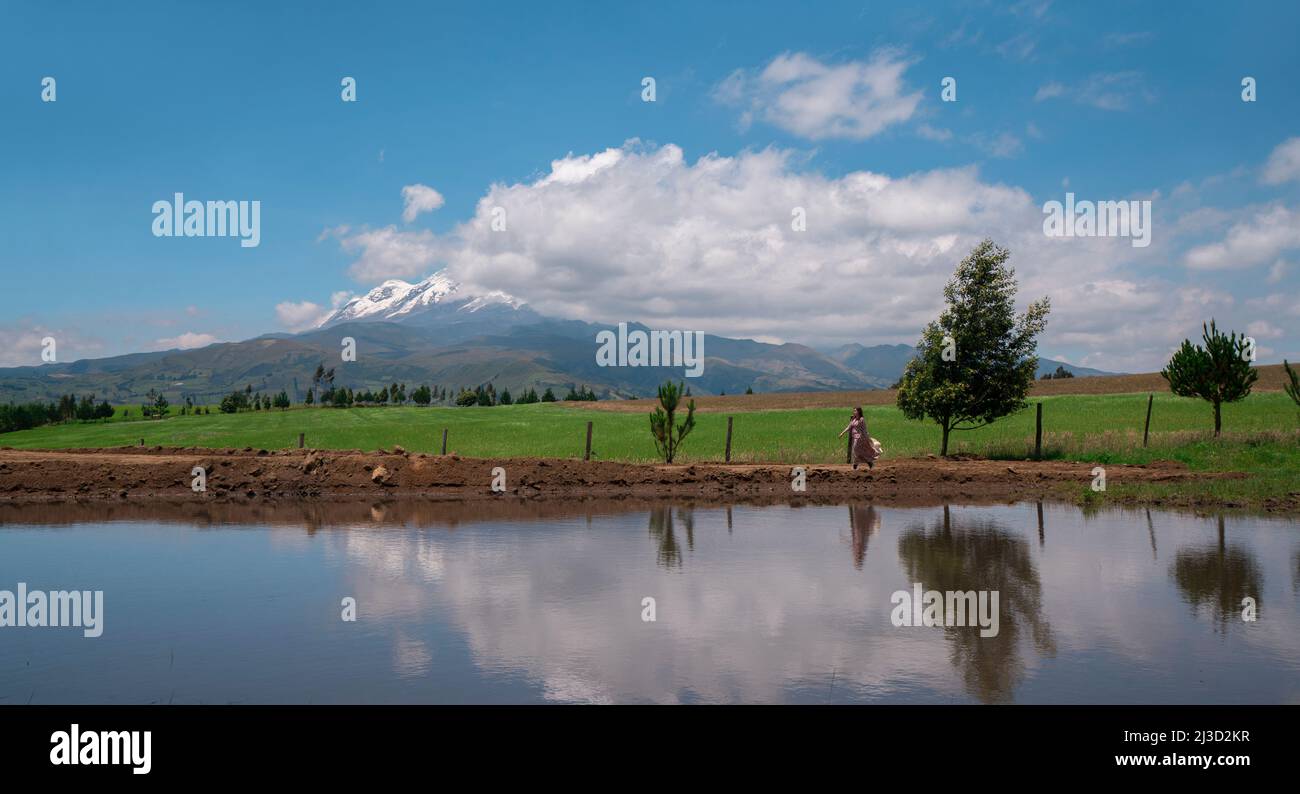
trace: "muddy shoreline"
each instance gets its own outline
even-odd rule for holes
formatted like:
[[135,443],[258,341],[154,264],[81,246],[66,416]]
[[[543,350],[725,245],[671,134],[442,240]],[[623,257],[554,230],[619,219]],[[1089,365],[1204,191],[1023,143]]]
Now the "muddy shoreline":
[[[522,504],[521,510],[535,514],[543,501],[615,502],[678,499],[716,503],[841,503],[861,500],[884,505],[932,505],[946,502],[987,503],[1040,500],[1077,501],[1089,490],[1094,463],[1011,461],[925,457],[882,460],[873,471],[841,464],[807,464],[805,492],[795,492],[791,485],[793,464],[723,464],[665,465],[526,458],[481,459],[408,453],[400,448],[370,452],[355,450],[284,450],[124,447],[51,451],[0,449],[0,507],[77,502],[105,512],[107,505],[263,504],[296,501],[325,503],[372,502],[377,500],[452,501],[491,501]],[[1107,486],[1134,483],[1191,483],[1246,477],[1239,473],[1192,472],[1180,463],[1159,462],[1143,466],[1107,465]],[[1161,499],[1147,504],[1210,510],[1217,504],[1203,495],[1190,495],[1186,501]],[[1300,495],[1291,495],[1265,507],[1265,512],[1300,513]],[[203,468],[207,490],[198,493],[192,489],[195,467]],[[492,489],[495,467],[505,470],[505,490]],[[1120,504],[1144,503],[1107,495],[1106,502]]]

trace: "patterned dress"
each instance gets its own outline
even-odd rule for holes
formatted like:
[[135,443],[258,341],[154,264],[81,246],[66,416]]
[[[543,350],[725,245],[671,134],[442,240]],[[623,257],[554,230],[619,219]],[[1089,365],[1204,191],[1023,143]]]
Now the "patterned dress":
[[852,441],[853,463],[867,463],[874,462],[878,457],[875,446],[867,432],[865,418],[853,418],[848,426],[848,430]]

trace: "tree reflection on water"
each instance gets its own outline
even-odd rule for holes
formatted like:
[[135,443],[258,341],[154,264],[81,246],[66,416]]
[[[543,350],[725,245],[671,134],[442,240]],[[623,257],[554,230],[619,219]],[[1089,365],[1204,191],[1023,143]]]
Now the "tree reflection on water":
[[1030,545],[992,520],[955,520],[946,504],[940,517],[928,525],[916,522],[904,528],[898,542],[898,552],[909,582],[921,582],[926,590],[951,591],[999,591],[1001,629],[996,637],[981,637],[979,626],[943,627],[945,637],[950,643],[950,661],[961,676],[967,693],[983,702],[1010,702],[1015,687],[1024,675],[1025,665],[1021,655],[1021,641],[1025,636],[1042,656],[1055,656],[1055,641],[1043,611],[1040,576],[1030,554]]
[[1217,523],[1218,540],[1216,544],[1178,552],[1169,572],[1186,600],[1198,614],[1203,606],[1212,614],[1219,628],[1225,628],[1230,619],[1239,619],[1244,607],[1241,601],[1248,596],[1255,599],[1257,618],[1261,616],[1263,605],[1261,598],[1263,578],[1260,568],[1253,555],[1243,546],[1226,544],[1224,518],[1219,515]]

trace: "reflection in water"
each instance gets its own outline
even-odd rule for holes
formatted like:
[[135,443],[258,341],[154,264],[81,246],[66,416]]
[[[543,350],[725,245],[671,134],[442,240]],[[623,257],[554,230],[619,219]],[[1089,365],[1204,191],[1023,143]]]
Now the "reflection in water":
[[[795,702],[1300,703],[1299,534],[1295,520],[1235,518],[1233,544],[1202,519],[1176,513],[1079,509],[1053,504],[903,508],[867,504],[703,506],[659,503],[497,500],[466,504],[413,500],[314,505],[177,505],[153,514],[140,505],[0,506],[0,588],[20,583],[105,590],[106,634],[94,641],[58,631],[0,630],[0,703],[49,702]],[[917,582],[937,591],[998,590],[1000,634],[986,639],[974,628],[902,628],[891,625],[891,593]],[[1244,594],[1270,602],[1267,616],[1226,632]],[[358,621],[342,623],[338,606],[345,595],[357,598]],[[642,598],[656,598],[657,621],[642,621]],[[1046,521],[1053,523],[1053,545],[1045,545]]]
[[941,517],[929,526],[913,524],[904,529],[898,541],[898,551],[909,581],[922,583],[926,590],[951,591],[999,591],[1001,629],[996,637],[980,637],[979,626],[944,627],[945,638],[950,642],[950,660],[963,677],[968,692],[984,702],[1008,701],[1024,671],[1019,645],[1026,629],[1034,648],[1043,656],[1054,656],[1055,648],[1050,627],[1042,612],[1041,583],[1027,544],[991,520],[954,521],[949,506],[944,505]]
[[1255,598],[1256,618],[1263,619],[1263,578],[1259,566],[1251,553],[1239,544],[1226,545],[1224,518],[1219,516],[1217,522],[1218,544],[1177,552],[1170,572],[1187,601],[1198,614],[1202,606],[1208,607],[1220,627],[1226,627],[1229,620],[1239,619],[1244,608],[1242,602],[1247,596]]
[[881,521],[874,507],[870,505],[855,504],[849,506],[850,529],[852,538],[852,544],[853,562],[855,569],[862,570],[870,537],[880,529]]
[[[649,515],[649,535],[656,541],[658,563],[667,568],[682,567],[682,550],[677,541],[674,516],[682,522],[689,551],[694,549],[694,507],[690,506],[681,508],[659,507],[652,508]],[[730,516],[728,512],[728,527],[730,530]]]

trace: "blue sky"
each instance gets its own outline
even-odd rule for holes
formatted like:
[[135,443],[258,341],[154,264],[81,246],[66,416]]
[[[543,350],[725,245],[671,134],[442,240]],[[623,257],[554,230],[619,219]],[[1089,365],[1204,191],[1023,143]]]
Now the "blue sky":
[[[1129,3],[857,3],[790,3],[308,4],[67,4],[7,3],[0,7],[0,258],[0,366],[39,362],[40,337],[60,339],[60,360],[243,338],[311,326],[341,295],[361,293],[387,278],[414,280],[446,266],[469,290],[505,290],[549,314],[817,344],[911,342],[940,307],[942,284],[964,252],[985,234],[1010,248],[1025,300],[1047,294],[1054,305],[1040,353],[1110,370],[1152,370],[1208,317],[1257,336],[1261,361],[1300,358],[1300,58],[1300,5]],[[1152,244],[1139,250],[1125,240],[1047,240],[1041,229],[1043,201],[1062,200],[1068,189],[1081,200],[1152,200]],[[180,191],[194,199],[261,201],[261,245],[245,249],[229,238],[155,238],[151,205]],[[427,185],[446,202],[404,220],[403,187]],[[483,227],[493,206],[506,208],[511,228],[494,236]],[[957,102],[940,101],[940,80],[957,80]],[[340,101],[344,76],[357,79],[357,102]],[[44,76],[57,79],[57,101],[40,101]],[[1244,76],[1257,80],[1257,102],[1241,101]],[[807,230],[790,230],[793,207],[806,208]],[[641,101],[645,76],[656,80],[656,101]]]

